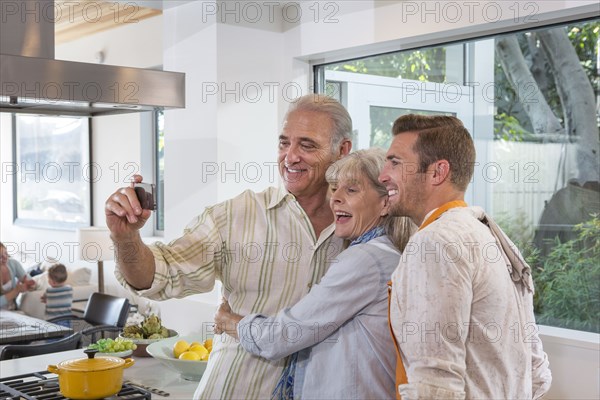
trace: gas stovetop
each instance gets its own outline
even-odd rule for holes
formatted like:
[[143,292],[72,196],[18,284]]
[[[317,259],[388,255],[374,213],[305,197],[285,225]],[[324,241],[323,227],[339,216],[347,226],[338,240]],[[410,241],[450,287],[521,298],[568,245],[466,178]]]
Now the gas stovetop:
[[[10,399],[15,400],[53,400],[66,399],[59,391],[58,377],[54,374],[46,371],[32,373],[9,377],[4,377],[0,378],[0,400]],[[107,400],[134,400],[143,399],[147,400],[151,399],[150,393],[145,390],[129,384],[125,383],[118,394],[107,398]]]

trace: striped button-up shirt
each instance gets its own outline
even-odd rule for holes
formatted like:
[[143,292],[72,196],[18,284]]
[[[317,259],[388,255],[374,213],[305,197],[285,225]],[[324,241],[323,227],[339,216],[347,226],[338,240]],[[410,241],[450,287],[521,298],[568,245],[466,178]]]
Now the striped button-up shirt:
[[[208,208],[186,228],[183,236],[166,245],[158,243],[150,247],[155,257],[156,271],[152,287],[143,291],[136,291],[127,285],[117,270],[116,275],[121,283],[139,295],[159,300],[211,291],[217,278],[223,283],[223,294],[229,301],[233,312],[243,315],[260,313],[270,315],[297,302],[319,281],[341,250],[342,240],[333,236],[334,224],[330,225],[317,237],[308,217],[295,198],[283,188],[269,188],[259,193],[247,191],[232,199]],[[225,335],[215,341],[208,365],[194,397],[201,399],[269,399],[287,360],[269,361],[245,351],[235,340]]]

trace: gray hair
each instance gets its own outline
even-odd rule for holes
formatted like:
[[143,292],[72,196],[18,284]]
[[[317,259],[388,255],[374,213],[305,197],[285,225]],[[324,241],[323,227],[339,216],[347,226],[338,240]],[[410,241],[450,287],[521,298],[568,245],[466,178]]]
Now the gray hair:
[[318,112],[327,114],[330,118],[333,124],[332,147],[333,151],[345,140],[351,140],[352,126],[352,120],[346,108],[335,99],[326,95],[318,94],[310,94],[301,97],[291,104],[285,116],[285,121],[292,112],[299,111]]
[[[388,192],[385,186],[379,182],[378,177],[385,163],[386,151],[380,148],[372,148],[364,150],[358,150],[335,162],[326,171],[326,180],[330,185],[342,181],[351,180],[349,181],[357,180],[361,177],[365,177],[374,189],[382,196],[388,196]],[[403,251],[411,235],[416,231],[416,227],[408,217],[395,217],[388,214],[382,221],[382,225],[393,244],[401,251]]]

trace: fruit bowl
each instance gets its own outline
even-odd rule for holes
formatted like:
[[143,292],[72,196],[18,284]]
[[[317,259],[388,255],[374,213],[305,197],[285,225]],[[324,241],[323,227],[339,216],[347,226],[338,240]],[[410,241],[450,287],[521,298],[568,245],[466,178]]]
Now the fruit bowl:
[[[170,328],[169,331],[169,338],[153,339],[145,339],[129,338],[132,342],[136,344],[136,348],[133,352],[133,356],[142,357],[150,357],[146,350],[149,345],[160,342],[166,340],[178,337],[178,333]],[[118,335],[122,338],[124,336]]]
[[201,334],[193,334],[180,337],[172,337],[150,344],[146,349],[149,354],[160,361],[164,365],[170,369],[180,374],[183,379],[195,381],[199,381],[207,367],[207,361],[202,361],[182,360],[178,359],[173,356],[173,345],[179,340],[184,340],[189,343],[194,342],[198,342],[202,343],[204,339]]

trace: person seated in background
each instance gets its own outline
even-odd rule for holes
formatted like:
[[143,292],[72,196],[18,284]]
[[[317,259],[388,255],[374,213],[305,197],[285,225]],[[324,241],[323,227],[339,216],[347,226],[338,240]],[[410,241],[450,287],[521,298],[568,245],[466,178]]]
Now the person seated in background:
[[240,344],[246,351],[269,360],[276,360],[292,355],[271,398],[282,399],[297,398],[320,399],[394,399],[394,371],[396,363],[395,350],[388,326],[388,293],[387,284],[414,227],[407,218],[391,218],[388,214],[388,196],[386,188],[376,180],[385,160],[385,152],[381,148],[354,152],[328,167],[326,178],[331,190],[330,205],[335,215],[335,235],[346,240],[349,245],[335,260],[320,282],[312,287],[311,291],[296,304],[270,317],[262,314],[251,314],[244,317],[234,314],[225,300],[215,314],[215,332],[228,334],[240,340]]
[[16,299],[19,294],[34,288],[35,283],[27,274],[19,262],[9,257],[7,250],[4,244],[0,242],[0,309],[7,310],[16,310]]
[[[73,290],[71,286],[66,283],[68,275],[66,267],[62,264],[55,264],[48,269],[47,277],[49,286],[46,290],[45,294],[41,297],[42,302],[46,304],[46,319],[52,318],[65,315],[70,315],[73,298]],[[69,326],[69,321],[59,321],[58,324]]]

